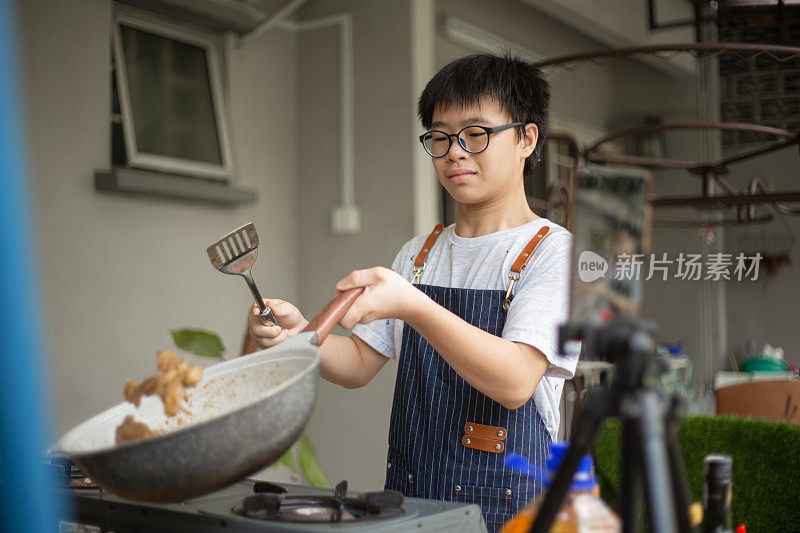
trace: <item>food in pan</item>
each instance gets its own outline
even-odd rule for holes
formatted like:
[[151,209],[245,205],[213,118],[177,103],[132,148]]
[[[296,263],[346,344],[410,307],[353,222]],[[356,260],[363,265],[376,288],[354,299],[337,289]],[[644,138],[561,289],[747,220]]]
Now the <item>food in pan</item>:
[[125,442],[147,438],[153,436],[154,432],[145,424],[140,422],[135,421],[133,415],[127,415],[121,425],[116,428],[115,435],[117,444],[121,444]]
[[[158,352],[157,359],[158,372],[156,376],[147,378],[139,384],[131,379],[127,382],[123,391],[124,398],[138,407],[144,395],[156,395],[161,398],[166,416],[174,417],[182,410],[188,413],[181,405],[182,401],[186,399],[185,388],[195,386],[203,376],[203,366],[190,365],[185,358],[179,358],[172,350],[163,350]],[[143,423],[135,421],[133,415],[128,415],[116,431],[116,443],[118,444],[152,436],[154,432]]]
[[198,383],[202,377],[203,367],[188,364],[186,359],[177,357],[172,350],[162,350],[157,353],[158,373],[155,377],[146,378],[140,385],[131,380],[126,383],[123,393],[124,398],[138,407],[144,395],[158,395],[164,403],[165,413],[169,416],[177,416],[180,407],[180,403],[184,396],[184,387],[192,387]]

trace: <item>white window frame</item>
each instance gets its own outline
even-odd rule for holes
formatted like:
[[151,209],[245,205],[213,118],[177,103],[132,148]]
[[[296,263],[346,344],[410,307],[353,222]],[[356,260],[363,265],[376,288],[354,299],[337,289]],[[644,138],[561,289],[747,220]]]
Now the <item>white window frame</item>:
[[[215,35],[174,25],[137,13],[132,13],[121,9],[115,10],[113,23],[114,57],[116,68],[117,84],[128,163],[131,167],[202,177],[219,179],[227,181],[233,177],[234,169],[221,80],[221,70],[219,62],[221,55],[220,45]],[[121,40],[120,24],[202,48],[206,51],[208,72],[222,164],[207,163],[176,157],[139,152],[136,141],[132,110],[128,90],[127,75]]]

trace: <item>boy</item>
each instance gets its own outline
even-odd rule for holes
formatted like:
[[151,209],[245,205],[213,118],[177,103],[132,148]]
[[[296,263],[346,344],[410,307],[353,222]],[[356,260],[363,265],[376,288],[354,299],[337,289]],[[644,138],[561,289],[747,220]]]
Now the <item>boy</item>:
[[[443,229],[440,224],[430,236],[420,235],[405,243],[390,269],[380,267],[354,271],[336,285],[338,291],[364,286],[365,290],[338,324],[354,330],[351,337],[330,335],[322,346],[321,377],[348,388],[365,386],[392,356],[399,364],[390,425],[386,486],[408,496],[469,502],[480,505],[490,531],[494,531],[541,491],[541,482],[512,472],[504,467],[506,452],[516,452],[542,466],[559,425],[558,409],[563,379],[572,377],[577,360],[556,353],[557,326],[567,317],[571,235],[565,229],[532,213],[524,195],[523,176],[530,174],[541,153],[546,129],[549,88],[537,69],[518,59],[481,54],[458,59],[443,68],[427,85],[419,101],[419,115],[426,132],[419,139],[432,160],[438,179],[457,203],[457,223]],[[261,323],[255,304],[249,331],[259,347],[270,347],[301,331],[308,322],[290,302],[266,300],[279,325]]]

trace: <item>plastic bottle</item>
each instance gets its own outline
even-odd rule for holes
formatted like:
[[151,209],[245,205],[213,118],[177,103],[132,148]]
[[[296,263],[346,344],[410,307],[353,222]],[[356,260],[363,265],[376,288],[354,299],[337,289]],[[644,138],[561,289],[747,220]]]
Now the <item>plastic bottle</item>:
[[[592,458],[587,455],[580,462],[568,491],[550,528],[550,533],[615,533],[621,531],[621,522],[619,518],[599,496],[599,487],[594,476]],[[544,500],[546,492],[543,492],[524,509],[519,512],[502,528],[501,533],[528,533]],[[546,489],[554,477],[569,446],[567,442],[558,442],[551,445],[550,456],[547,462],[547,471],[541,475]],[[526,470],[529,475],[539,477],[534,466]],[[516,459],[518,464],[519,458],[510,458],[507,465]]]

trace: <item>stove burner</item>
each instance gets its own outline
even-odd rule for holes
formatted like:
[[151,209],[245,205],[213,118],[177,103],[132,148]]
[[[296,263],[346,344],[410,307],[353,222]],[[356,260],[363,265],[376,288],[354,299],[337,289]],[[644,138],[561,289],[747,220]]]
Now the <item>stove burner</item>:
[[84,475],[86,474],[82,474],[78,477],[72,478],[68,484],[69,488],[82,489],[92,489],[96,490],[100,488],[89,478]]
[[403,495],[396,491],[386,491],[365,493],[356,498],[346,497],[347,481],[342,481],[336,487],[332,496],[287,496],[285,488],[266,482],[258,482],[254,487],[255,494],[245,498],[242,503],[233,507],[232,512],[249,518],[289,522],[324,522],[363,521],[396,517],[403,514]]
[[272,483],[264,481],[258,481],[254,484],[253,491],[256,493],[263,493],[282,494],[287,492],[287,489],[279,485]]
[[101,490],[91,479],[87,477],[80,467],[67,457],[59,456],[54,456],[50,458],[48,466],[60,483],[70,488],[77,489],[84,489]]

